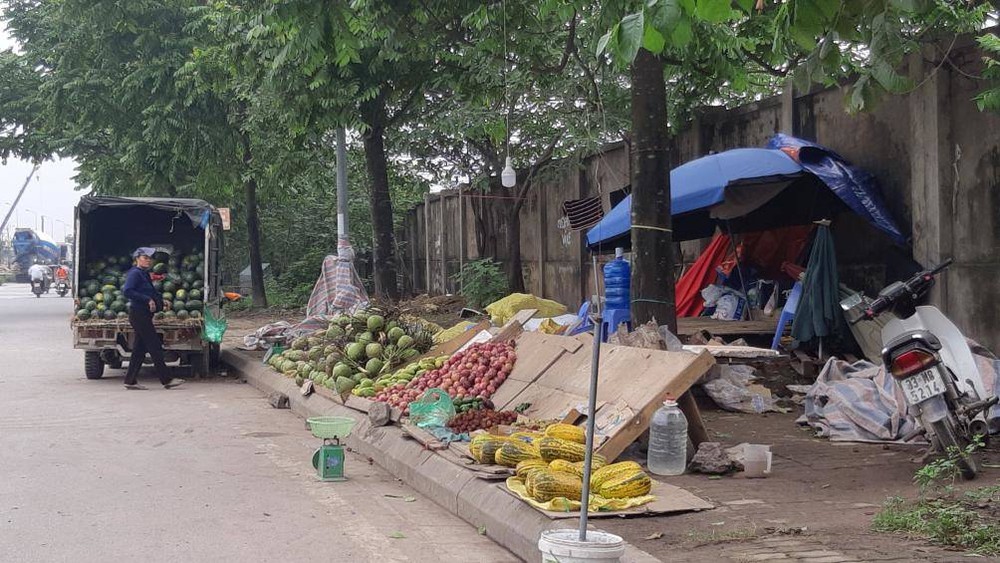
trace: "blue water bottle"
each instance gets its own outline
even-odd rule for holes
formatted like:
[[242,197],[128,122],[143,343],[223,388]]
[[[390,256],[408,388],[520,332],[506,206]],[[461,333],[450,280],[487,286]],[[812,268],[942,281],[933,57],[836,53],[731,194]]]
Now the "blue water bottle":
[[631,275],[629,263],[623,259],[623,248],[616,248],[616,258],[604,266],[605,298],[605,310],[630,310],[630,279]]

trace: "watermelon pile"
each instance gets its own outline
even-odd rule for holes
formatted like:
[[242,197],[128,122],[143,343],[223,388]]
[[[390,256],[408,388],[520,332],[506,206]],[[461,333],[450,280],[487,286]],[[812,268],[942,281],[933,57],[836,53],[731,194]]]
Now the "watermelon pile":
[[291,341],[289,349],[271,356],[268,363],[272,368],[295,380],[299,386],[307,379],[343,395],[349,393],[356,387],[374,388],[375,381],[393,373],[397,368],[429,350],[433,344],[433,336],[419,324],[409,322],[394,311],[385,311],[373,307],[353,314],[334,317],[327,327]]
[[[154,286],[163,296],[164,310],[155,314],[154,320],[195,319],[202,317],[204,306],[204,252],[195,249],[185,255],[179,252],[171,254],[162,251],[154,254],[151,273],[165,276],[162,280],[154,281]],[[121,291],[127,272],[133,263],[130,255],[108,255],[85,265],[82,271],[86,277],[80,284],[78,294],[80,307],[75,315],[78,320],[127,318],[127,300]]]

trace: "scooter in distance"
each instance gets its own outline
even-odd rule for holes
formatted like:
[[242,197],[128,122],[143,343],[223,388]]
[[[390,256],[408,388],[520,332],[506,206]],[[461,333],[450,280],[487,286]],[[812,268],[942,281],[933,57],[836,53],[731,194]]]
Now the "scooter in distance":
[[57,294],[61,297],[65,297],[69,291],[69,287],[68,283],[64,280],[60,280],[56,282],[55,287]]
[[[985,414],[999,399],[986,391],[969,344],[959,329],[935,306],[915,305],[934,285],[935,277],[952,264],[950,259],[935,267],[918,273],[904,282],[894,282],[881,290],[878,297],[864,308],[862,315],[850,323],[854,324],[864,319],[871,320],[890,310],[895,316],[881,330],[883,346],[881,353],[884,365],[900,387],[908,405],[908,412],[917,421],[918,431],[904,438],[911,439],[922,433],[938,452],[955,456],[957,466],[965,479],[973,479],[981,468],[969,444],[984,443],[989,437],[989,426]],[[841,301],[842,308],[848,310],[862,304],[862,296],[856,295]]]
[[35,298],[40,298],[42,294],[46,291],[43,281],[35,280],[31,280],[31,287],[32,293],[37,297]]

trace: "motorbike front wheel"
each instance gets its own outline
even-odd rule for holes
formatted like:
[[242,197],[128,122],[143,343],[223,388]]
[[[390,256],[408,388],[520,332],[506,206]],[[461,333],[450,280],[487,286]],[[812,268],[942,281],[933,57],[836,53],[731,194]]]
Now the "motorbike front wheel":
[[957,465],[963,478],[969,480],[975,478],[979,470],[978,463],[973,453],[966,450],[969,441],[960,436],[949,417],[939,421],[931,423],[932,430],[938,447],[943,454],[954,457]]

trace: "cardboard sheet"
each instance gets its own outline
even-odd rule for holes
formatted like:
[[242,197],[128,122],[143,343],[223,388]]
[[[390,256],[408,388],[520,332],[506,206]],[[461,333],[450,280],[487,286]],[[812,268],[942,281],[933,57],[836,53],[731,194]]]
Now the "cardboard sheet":
[[[589,518],[627,517],[634,516],[646,516],[679,513],[712,509],[714,505],[681,488],[654,480],[650,494],[657,498],[653,502],[629,509],[618,511],[596,512],[592,510],[589,514]],[[526,502],[507,488],[506,484],[496,485],[512,496],[519,499],[526,505],[543,514],[553,520],[562,519],[579,518],[579,512],[555,512],[542,510]]]

